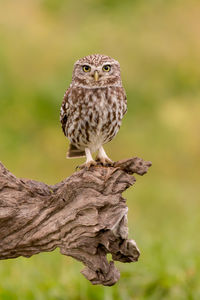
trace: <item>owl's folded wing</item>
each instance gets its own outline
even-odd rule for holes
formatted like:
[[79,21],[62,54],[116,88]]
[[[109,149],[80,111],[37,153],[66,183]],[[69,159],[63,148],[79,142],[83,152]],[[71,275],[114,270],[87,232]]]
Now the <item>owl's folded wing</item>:
[[124,89],[125,88],[122,88],[122,92],[123,104],[123,116],[126,114],[127,110],[127,98],[126,93]]
[[60,120],[62,128],[63,131],[66,136],[66,125],[68,118],[68,107],[69,109],[68,97],[70,90],[70,88],[68,88],[64,95],[63,101],[61,106],[60,113]]

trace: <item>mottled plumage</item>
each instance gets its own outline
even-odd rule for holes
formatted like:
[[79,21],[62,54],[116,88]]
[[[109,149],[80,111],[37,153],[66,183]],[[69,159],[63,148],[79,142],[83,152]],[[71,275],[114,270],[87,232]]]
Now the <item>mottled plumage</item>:
[[95,54],[87,56],[77,61],[74,66],[72,82],[65,94],[61,108],[60,118],[64,134],[70,139],[70,146],[67,155],[68,158],[73,157],[87,156],[87,160],[83,167],[86,166],[95,165],[96,163],[90,154],[98,150],[99,152],[97,159],[104,164],[112,162],[107,156],[102,146],[104,144],[112,140],[119,130],[123,116],[126,112],[127,108],[126,94],[122,86],[119,63],[115,60],[108,56]]

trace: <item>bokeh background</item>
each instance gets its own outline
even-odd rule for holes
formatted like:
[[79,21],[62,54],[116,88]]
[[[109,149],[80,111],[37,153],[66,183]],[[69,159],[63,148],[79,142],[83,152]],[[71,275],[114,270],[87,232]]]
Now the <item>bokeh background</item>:
[[92,286],[79,272],[83,266],[71,258],[60,255],[58,250],[51,253],[39,254],[29,259],[21,258],[0,262],[0,299],[13,300],[17,299],[50,300],[91,300],[176,299],[200,299],[200,234],[200,96],[200,2],[192,0],[148,0],[95,0],[70,1],[64,0],[0,0],[0,159],[16,176],[30,178],[52,184],[60,181],[74,172],[75,167],[84,160],[65,160],[68,143],[61,130],[59,122],[59,111],[65,89],[69,86],[74,62],[79,58],[92,53],[100,53],[109,55],[120,61],[124,86],[127,92],[128,102],[128,111],[118,136],[105,147],[111,159],[116,160],[136,156],[152,161],[153,165],[148,174],[143,177],[137,177],[136,185],[124,193],[129,207],[129,236],[135,239],[141,251],[140,261],[134,264],[116,264],[121,272],[121,280],[113,287]]

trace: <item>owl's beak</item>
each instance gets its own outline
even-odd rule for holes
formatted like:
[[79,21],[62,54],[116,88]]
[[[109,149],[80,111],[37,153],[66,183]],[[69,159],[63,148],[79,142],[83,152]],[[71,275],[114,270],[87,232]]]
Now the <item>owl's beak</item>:
[[94,80],[97,81],[98,81],[99,77],[99,76],[97,69],[94,73]]

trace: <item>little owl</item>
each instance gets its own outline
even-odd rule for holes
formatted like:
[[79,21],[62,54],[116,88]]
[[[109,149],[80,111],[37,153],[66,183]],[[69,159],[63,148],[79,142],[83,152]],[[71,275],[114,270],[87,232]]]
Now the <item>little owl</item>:
[[[98,161],[104,165],[113,163],[106,154],[102,146],[112,140],[117,133],[120,127],[122,119],[127,110],[127,104],[126,95],[122,84],[120,72],[120,65],[118,61],[108,56],[104,55],[95,54],[84,57],[78,60],[74,65],[72,80],[70,86],[65,93],[61,108],[60,116],[63,132],[70,141],[69,149],[67,153],[67,158],[81,157],[86,155],[86,161],[80,168],[96,165]],[[92,153],[98,150],[97,161],[93,161]]]

